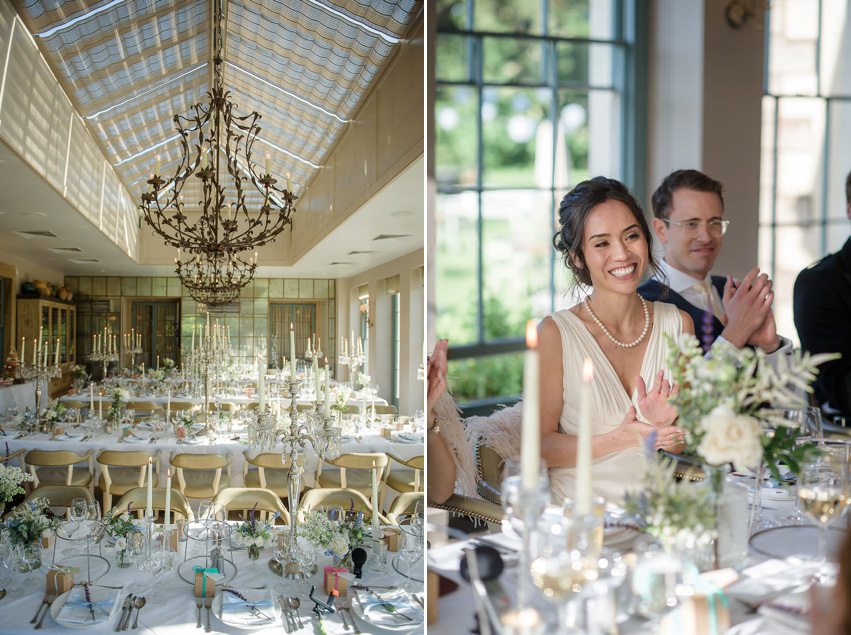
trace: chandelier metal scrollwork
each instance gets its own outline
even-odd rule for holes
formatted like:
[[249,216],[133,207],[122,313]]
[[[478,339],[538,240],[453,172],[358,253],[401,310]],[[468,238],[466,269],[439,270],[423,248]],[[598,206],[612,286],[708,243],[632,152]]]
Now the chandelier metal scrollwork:
[[[256,112],[243,116],[238,115],[223,80],[223,13],[220,0],[215,0],[214,86],[207,94],[208,102],[193,105],[189,116],[173,115],[182,148],[182,158],[173,177],[162,178],[159,156],[155,172],[148,181],[150,190],[142,195],[141,211],[147,224],[170,245],[192,255],[186,263],[177,262],[177,273],[184,285],[219,304],[233,300],[252,278],[256,263],[237,258],[235,253],[255,249],[270,242],[291,223],[297,197],[291,191],[288,175],[286,189],[280,187],[270,173],[270,156],[266,153],[265,174],[258,174],[259,167],[252,159],[254,145],[262,128],[258,125],[261,115]],[[200,180],[203,199],[198,201],[199,217],[184,203],[183,191],[192,176]],[[252,186],[262,196],[262,205],[250,211],[246,197]]]
[[247,261],[234,254],[219,253],[194,255],[184,262],[179,251],[175,263],[177,276],[188,290],[191,297],[200,303],[216,306],[228,303],[238,299],[241,291],[253,278],[257,265],[256,258],[251,258]]

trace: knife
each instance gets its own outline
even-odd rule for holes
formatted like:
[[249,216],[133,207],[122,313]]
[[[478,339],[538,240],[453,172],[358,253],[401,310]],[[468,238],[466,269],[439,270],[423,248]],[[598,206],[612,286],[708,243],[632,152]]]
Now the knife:
[[132,592],[126,598],[123,604],[120,618],[114,630],[116,631],[120,631],[133,596]]

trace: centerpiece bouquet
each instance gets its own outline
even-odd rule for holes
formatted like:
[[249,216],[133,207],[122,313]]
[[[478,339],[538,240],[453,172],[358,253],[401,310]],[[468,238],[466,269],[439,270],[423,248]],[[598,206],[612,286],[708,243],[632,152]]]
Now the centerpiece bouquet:
[[103,520],[106,535],[115,541],[116,557],[116,565],[121,568],[130,567],[131,561],[127,541],[129,534],[138,531],[137,527],[133,524],[131,514],[131,505],[128,504],[126,511],[120,513],[115,509],[108,511],[104,516]]
[[60,525],[60,520],[54,516],[50,509],[48,500],[42,496],[23,503],[9,513],[4,524],[0,528],[7,532],[12,545],[21,545],[28,554],[25,560],[28,564],[22,565],[28,569],[40,569],[41,540]]
[[87,371],[85,366],[77,364],[71,366],[71,374],[75,393],[78,394],[82,393],[83,387],[86,382],[90,377],[90,375]]
[[41,419],[51,427],[58,422],[66,410],[66,406],[57,399],[48,400],[48,407],[41,412]]
[[366,389],[369,385],[371,380],[371,376],[365,373],[359,373],[357,377],[357,381],[358,385],[360,385],[362,389]]
[[8,465],[9,449],[7,442],[5,458],[2,464],[0,464],[0,511],[2,511],[6,503],[14,502],[19,497],[26,493],[21,484],[33,480],[33,475],[23,472],[19,467]]
[[116,424],[120,421],[121,414],[124,408],[132,399],[130,393],[125,389],[116,385],[108,391],[107,395],[110,405],[107,414],[107,419]]
[[[781,462],[797,473],[800,465],[816,450],[811,446],[797,444],[802,431],[782,416],[784,408],[804,407],[819,364],[836,357],[824,354],[812,356],[799,351],[778,360],[776,368],[767,362],[765,354],[759,349],[737,349],[728,345],[716,345],[705,357],[696,337],[684,333],[676,342],[669,338],[669,364],[672,369],[672,378],[683,387],[671,401],[676,407],[679,415],[677,425],[687,429],[686,451],[710,467],[731,463],[739,470],[767,467],[775,478],[782,481],[778,466]],[[711,472],[714,489],[718,490],[723,483],[717,481],[724,476]]]
[[327,512],[320,510],[313,510],[307,513],[304,521],[300,526],[300,535],[316,546],[324,549],[326,555],[331,555],[336,563],[351,569],[351,550],[362,545],[366,537],[365,530],[364,513],[360,511],[354,512],[354,502],[348,512],[335,508]]
[[161,369],[163,373],[165,378],[171,377],[175,371],[175,363],[173,359],[169,358],[162,358]]
[[249,512],[249,518],[244,520],[236,529],[233,535],[233,541],[236,546],[248,546],[248,555],[250,560],[257,560],[263,547],[271,541],[272,537],[272,524],[280,515],[279,511],[275,513],[269,524],[257,520],[256,503],[253,508]]

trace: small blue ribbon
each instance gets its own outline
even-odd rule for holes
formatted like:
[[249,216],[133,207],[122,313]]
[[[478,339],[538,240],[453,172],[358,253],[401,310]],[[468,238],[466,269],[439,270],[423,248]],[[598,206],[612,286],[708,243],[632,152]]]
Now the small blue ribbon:
[[110,610],[101,607],[112,607],[115,601],[89,602],[82,600],[70,600],[65,603],[66,606],[77,607],[81,606],[95,610],[109,616]]

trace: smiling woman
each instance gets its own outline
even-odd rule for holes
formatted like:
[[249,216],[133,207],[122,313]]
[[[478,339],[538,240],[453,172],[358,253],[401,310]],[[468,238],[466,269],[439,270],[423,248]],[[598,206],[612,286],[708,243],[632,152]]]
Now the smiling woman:
[[647,303],[635,293],[642,276],[648,267],[658,270],[652,254],[652,237],[638,202],[621,182],[601,176],[581,183],[565,196],[559,207],[559,228],[553,242],[580,285],[591,287],[592,293],[573,308],[556,312],[540,323],[542,455],[551,469],[552,492],[561,498],[573,496],[578,432],[580,371],[584,360],[590,360],[594,370],[592,409],[592,485],[594,494],[616,503],[621,500],[629,485],[639,483],[643,465],[641,446],[644,439],[655,432],[657,447],[680,452],[682,430],[674,425],[676,414],[665,399],[679,390],[664,378],[671,372],[666,366],[666,335],[675,337],[684,332],[694,332],[690,317],[669,304]]

